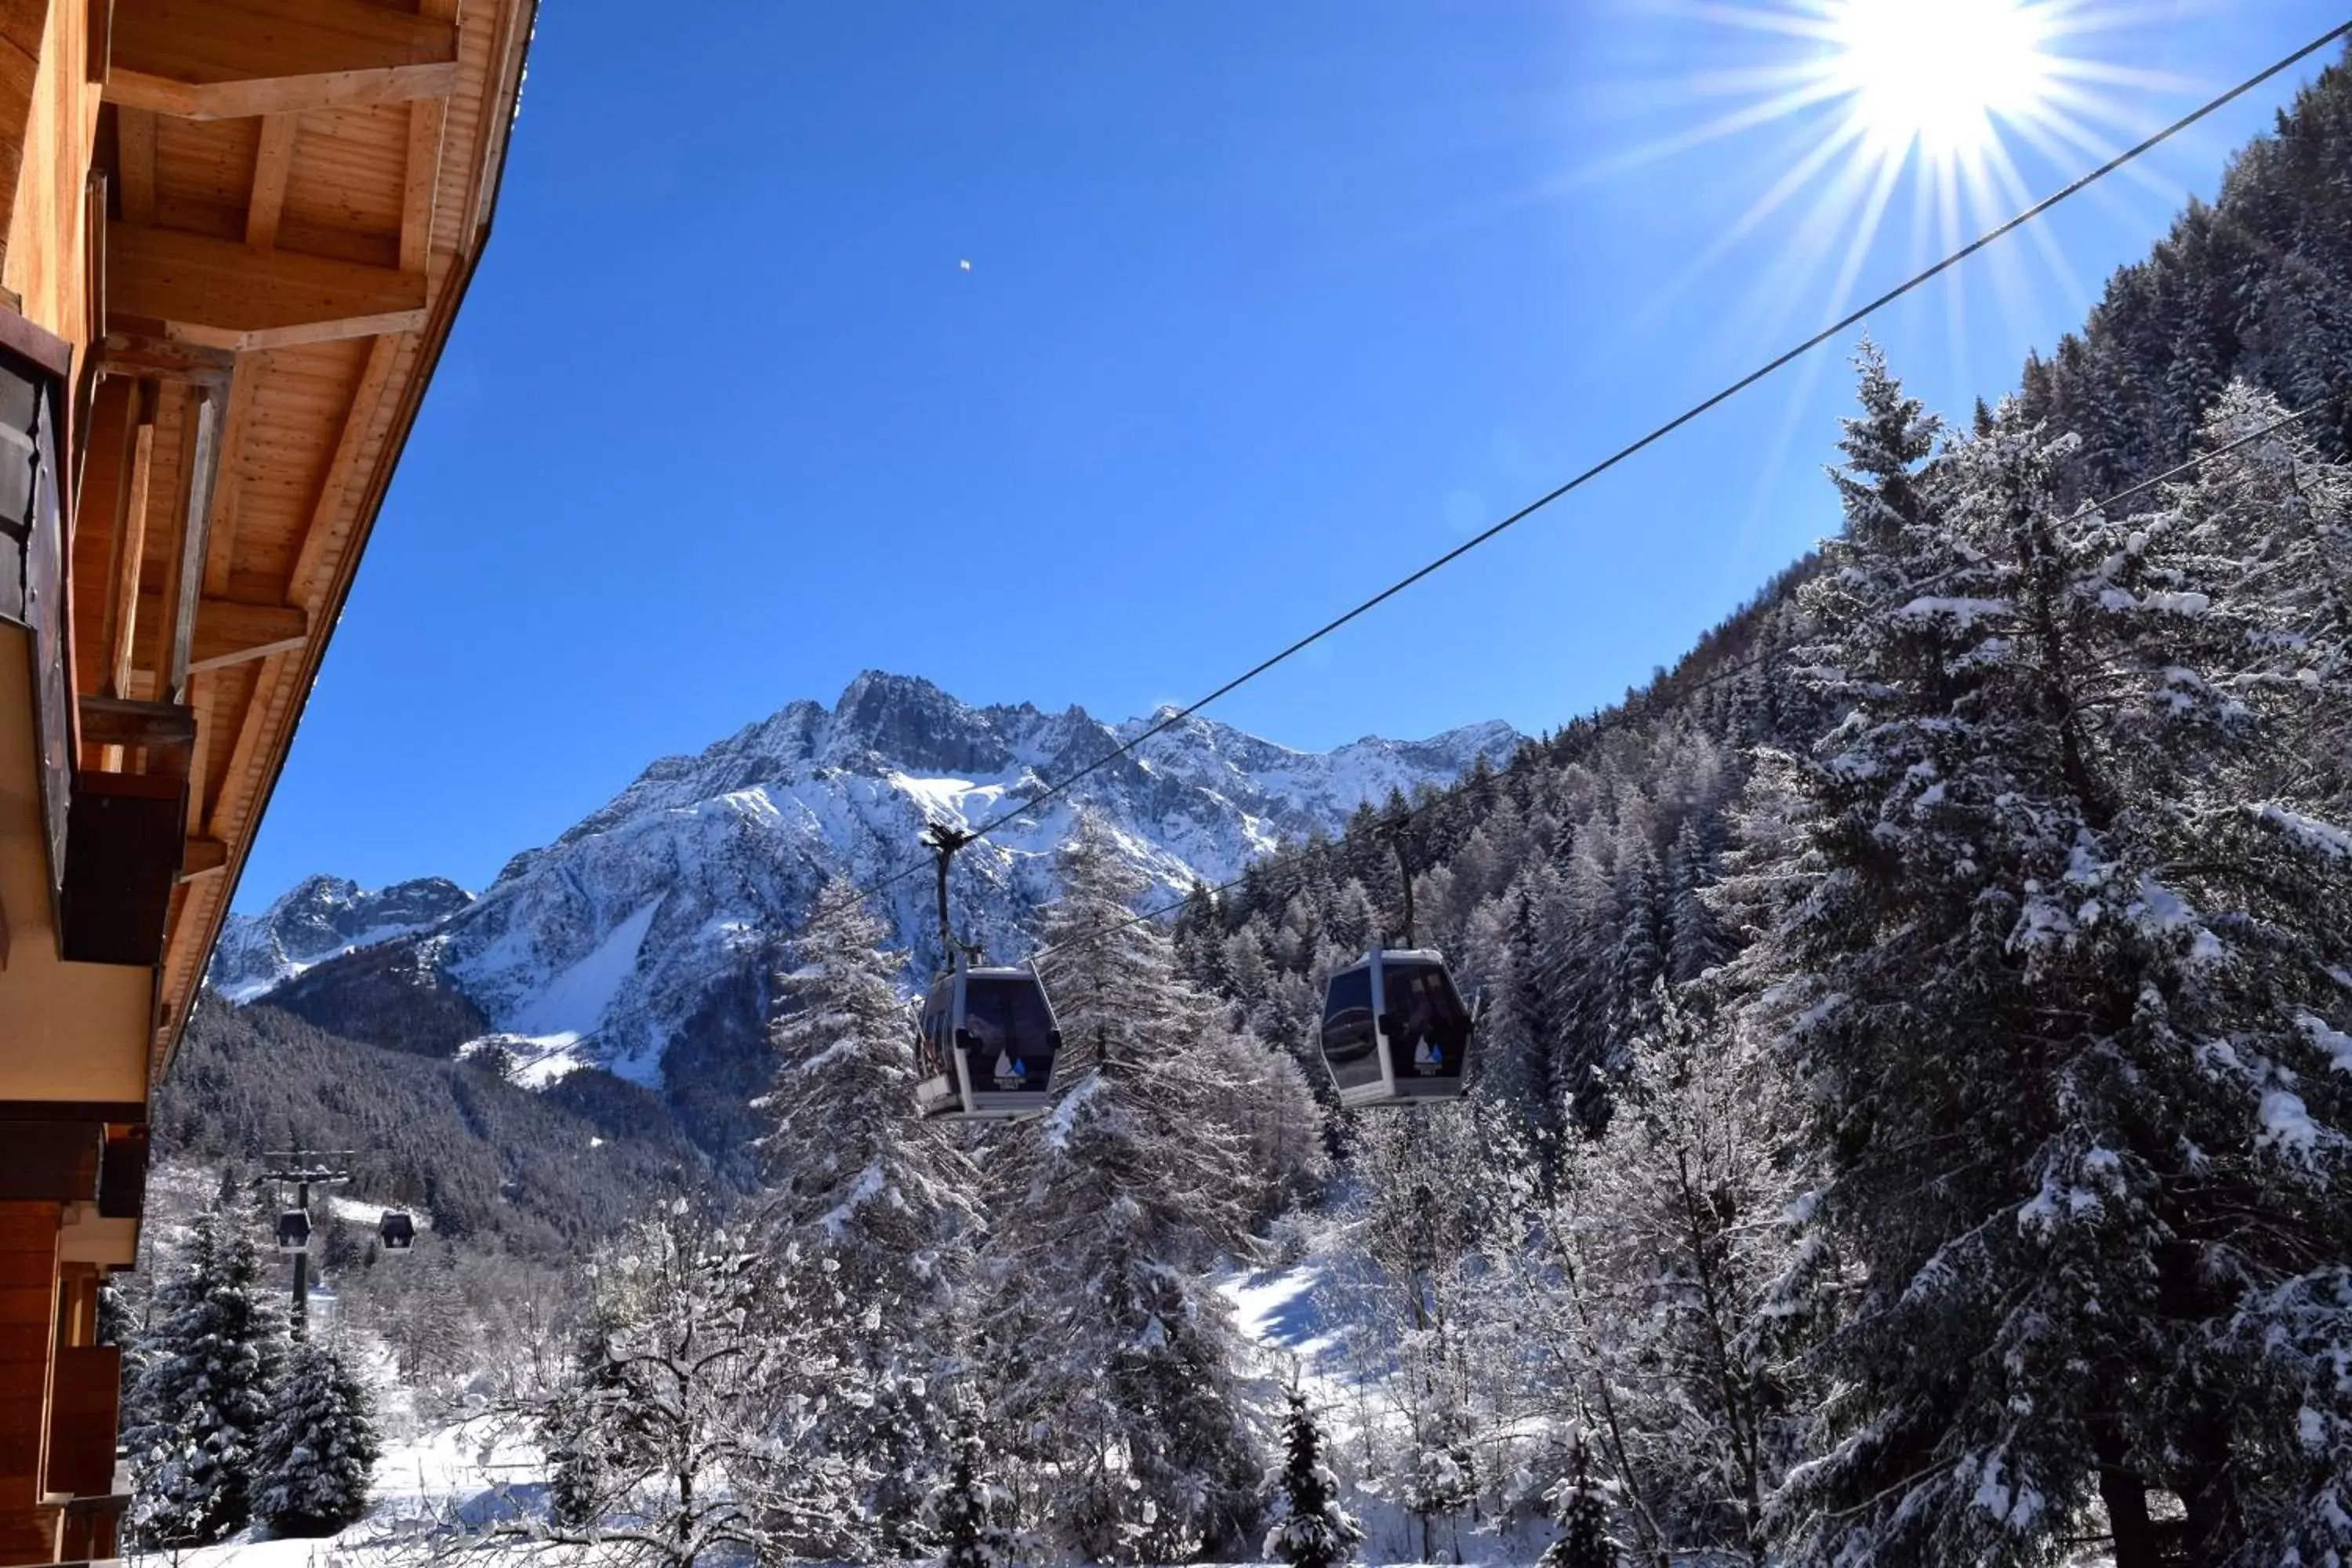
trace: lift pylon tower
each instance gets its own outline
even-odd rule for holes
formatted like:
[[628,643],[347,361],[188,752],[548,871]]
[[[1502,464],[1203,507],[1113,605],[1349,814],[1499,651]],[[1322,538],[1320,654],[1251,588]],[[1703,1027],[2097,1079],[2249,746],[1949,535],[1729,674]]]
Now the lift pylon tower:
[[[311,1152],[298,1150],[265,1153],[268,1168],[256,1178],[257,1183],[269,1183],[281,1192],[288,1184],[295,1188],[295,1208],[307,1216],[310,1187],[349,1184],[353,1151]],[[304,1248],[293,1251],[293,1266],[290,1325],[293,1335],[300,1338],[306,1330],[309,1275],[306,1229]]]

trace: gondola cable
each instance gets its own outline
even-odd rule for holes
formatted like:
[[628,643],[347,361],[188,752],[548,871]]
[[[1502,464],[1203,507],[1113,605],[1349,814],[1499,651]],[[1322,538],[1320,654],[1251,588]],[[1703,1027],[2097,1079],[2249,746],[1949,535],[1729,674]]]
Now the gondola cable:
[[[1092,763],[968,830],[973,838],[988,837],[1153,739],[1664,438],[1984,249],[2022,227],[2326,47],[2352,35],[2352,21],[2346,21],[2241,81],[1962,247],[1891,288],[1740,378],[1590,466],[1563,483],[1327,622],[1188,705],[1166,714]],[[878,895],[924,869],[919,860],[856,892],[855,903]],[[822,909],[811,912],[804,924],[838,910]]]
[[2010,234],[2060,205],[2086,188],[2336,40],[2352,35],[2352,22],[2348,20],[2197,108],[2019,214],[1861,306],[1716,393],[1593,464],[1549,491],[1322,625],[1186,707],[1172,711],[1067,778],[985,822],[972,832],[982,838],[1201,710],[1616,467]]
[[[2198,470],[2202,465],[2243,449],[2315,415],[2352,403],[2352,394],[2337,394],[2317,399],[2227,443],[2198,454],[2165,470],[2095,501],[2084,503],[2058,522],[2063,528],[2115,508],[2164,484]],[[1106,926],[1036,951],[1033,958],[1043,965],[1052,957],[1087,946],[1137,925],[1177,912],[1196,897],[1213,898],[1242,887],[1249,878],[1247,871],[1215,885],[1197,884],[1181,896]],[[1696,693],[1775,662],[1775,656],[1760,655],[1723,667],[1677,688],[1674,700],[1677,704]],[[1446,797],[1441,795],[1412,805],[1391,817],[1383,831],[1394,831]],[[1628,721],[1624,709],[1613,715],[1591,721],[1589,733]]]

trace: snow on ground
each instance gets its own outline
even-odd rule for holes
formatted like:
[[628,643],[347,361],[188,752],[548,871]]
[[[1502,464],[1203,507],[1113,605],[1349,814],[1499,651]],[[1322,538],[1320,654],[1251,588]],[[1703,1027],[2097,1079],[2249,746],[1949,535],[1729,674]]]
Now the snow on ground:
[[505,1033],[485,1036],[463,1043],[456,1052],[460,1060],[493,1047],[505,1050],[511,1064],[509,1075],[515,1083],[530,1089],[544,1089],[588,1064],[582,1048],[595,1037],[565,1032],[543,1037]]
[[[371,1229],[378,1226],[387,1208],[398,1206],[337,1191],[327,1197],[324,1205],[330,1215]],[[413,1222],[419,1231],[430,1230],[432,1226],[430,1214],[419,1209],[409,1209]]]

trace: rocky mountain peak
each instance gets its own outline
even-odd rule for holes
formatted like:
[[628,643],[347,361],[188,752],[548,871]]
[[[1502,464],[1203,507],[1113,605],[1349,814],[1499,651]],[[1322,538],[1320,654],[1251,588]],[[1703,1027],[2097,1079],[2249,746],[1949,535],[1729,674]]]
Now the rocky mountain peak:
[[215,954],[210,977],[213,985],[237,1001],[261,994],[318,964],[349,952],[420,931],[467,908],[474,896],[446,878],[419,878],[369,891],[347,878],[315,874],[296,884],[258,917],[232,917]]
[[[1328,752],[1297,752],[1195,715],[1039,806],[1020,810],[1044,783],[1074,779],[1157,720],[1106,724],[1075,704],[1049,713],[1027,703],[972,707],[919,677],[865,671],[829,707],[798,700],[693,754],[663,758],[551,845],[514,856],[489,891],[402,932],[408,958],[310,958],[365,916],[321,917],[318,940],[292,940],[293,919],[235,921],[215,961],[215,980],[249,997],[316,962],[326,963],[299,987],[303,1016],[331,1028],[382,1013],[383,976],[410,973],[434,993],[455,993],[480,1018],[539,1082],[586,1063],[668,1087],[681,1050],[698,1062],[731,1029],[747,1061],[761,1050],[757,1003],[780,950],[831,874],[877,883],[921,855],[917,837],[929,821],[970,826],[1014,813],[999,830],[956,858],[959,929],[996,952],[1023,952],[1038,907],[1055,896],[1051,857],[1082,809],[1106,816],[1160,897],[1225,879],[1284,839],[1338,831],[1358,806],[1455,778],[1483,756],[1500,762],[1520,741],[1506,724],[1474,726],[1424,742],[1363,741]],[[885,905],[917,977],[938,957],[928,879],[893,884]],[[386,898],[316,878],[299,901],[337,910]],[[352,1018],[333,1016],[336,967],[354,974]]]
[[996,771],[1013,760],[1009,747],[984,713],[971,709],[926,679],[867,669],[850,683],[834,707],[825,760],[842,767],[881,760],[908,770]]

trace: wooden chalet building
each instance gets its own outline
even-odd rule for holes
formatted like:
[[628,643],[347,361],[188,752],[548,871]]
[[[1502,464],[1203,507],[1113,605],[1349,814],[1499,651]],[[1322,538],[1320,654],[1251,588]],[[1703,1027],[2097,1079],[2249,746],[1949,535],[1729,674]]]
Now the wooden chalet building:
[[520,84],[535,0],[0,0],[0,1565],[111,1557],[125,1491],[115,1464],[121,1361],[95,1337],[99,1282],[133,1261],[141,1224],[149,1096],[169,1060],[393,471],[488,234]]

